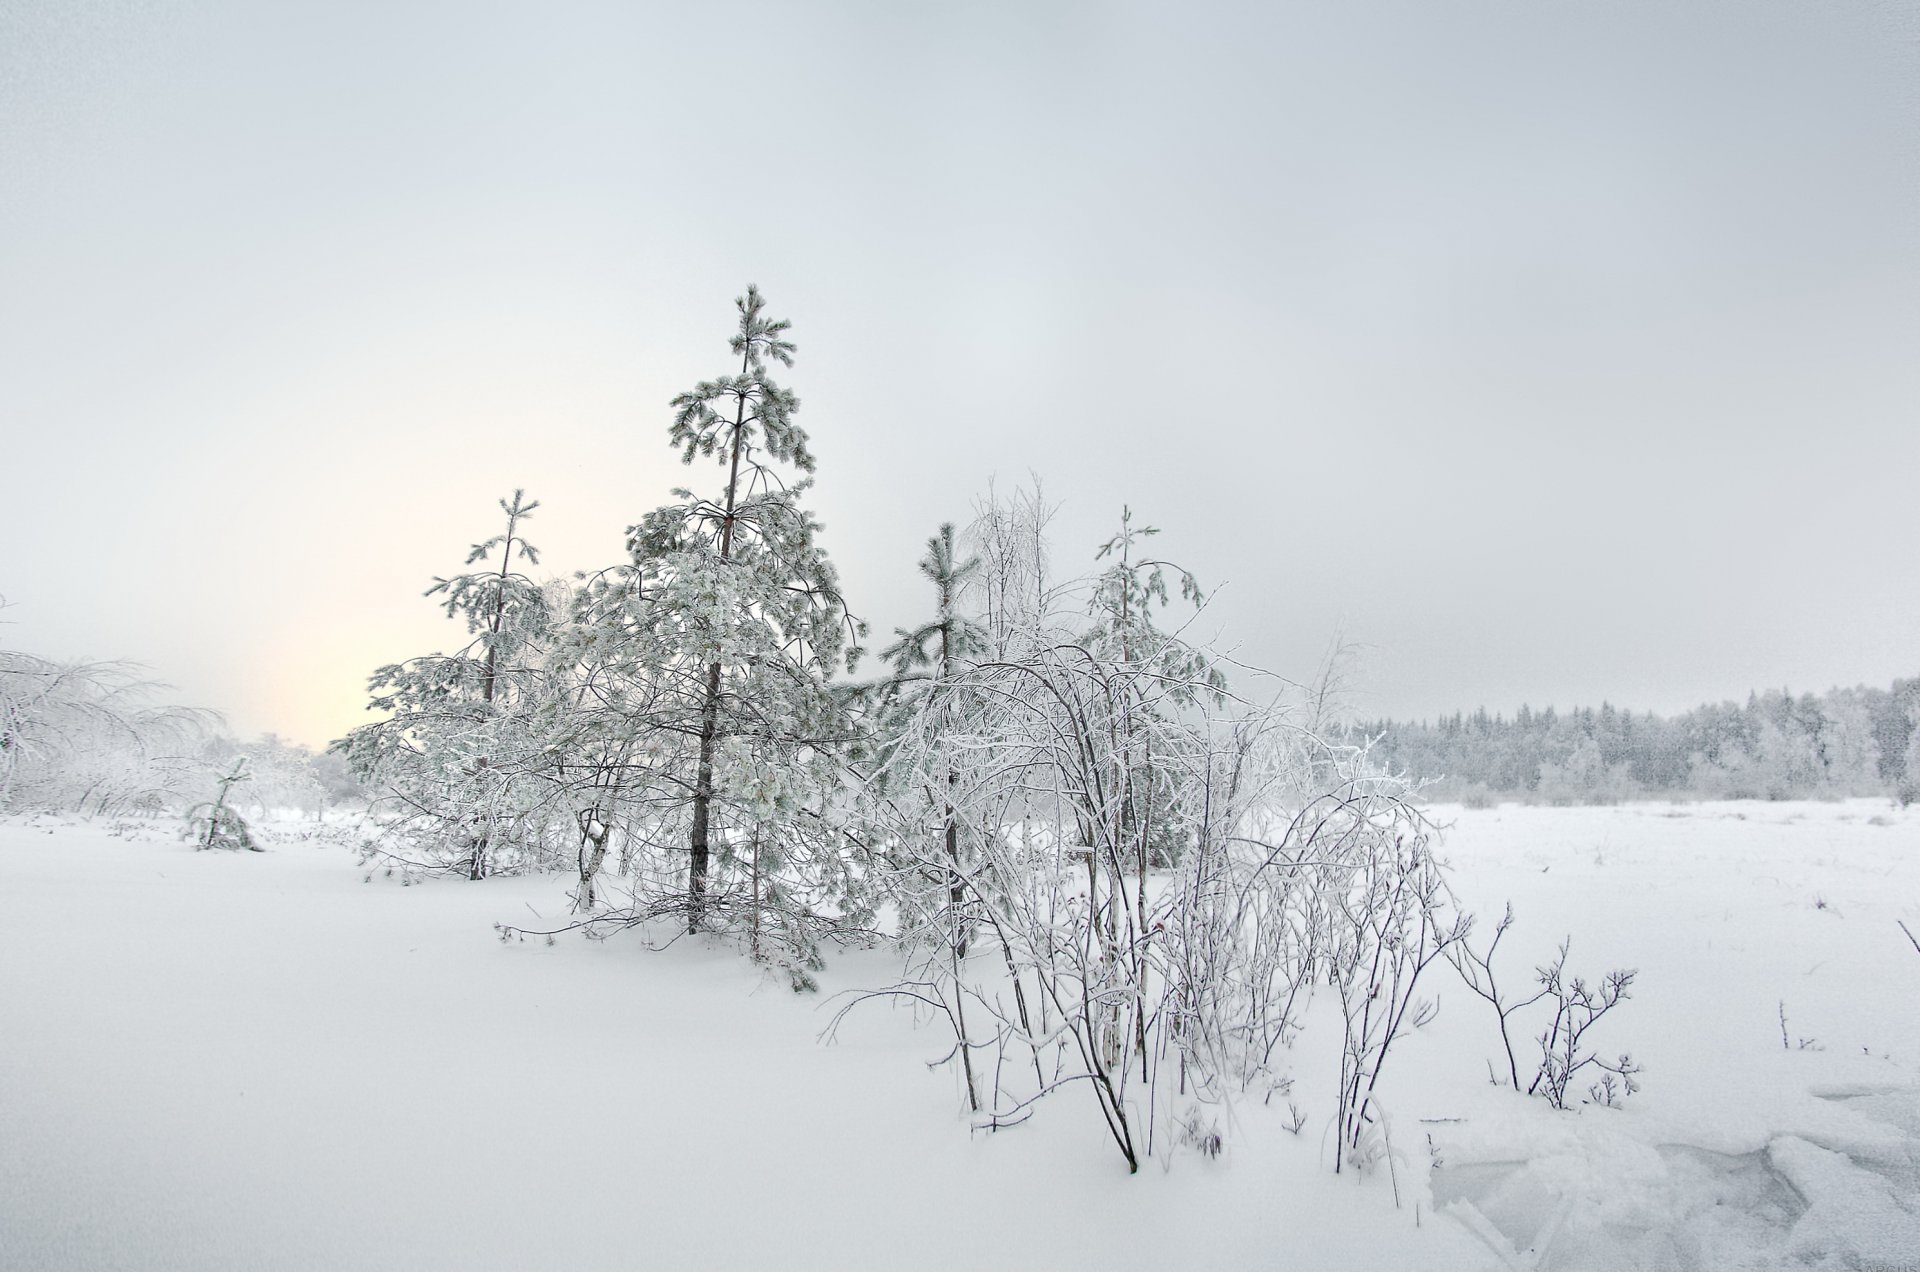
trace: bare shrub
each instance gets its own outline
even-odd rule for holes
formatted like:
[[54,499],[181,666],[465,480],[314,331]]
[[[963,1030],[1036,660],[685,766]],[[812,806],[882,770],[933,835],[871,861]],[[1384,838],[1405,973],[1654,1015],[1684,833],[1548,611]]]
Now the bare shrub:
[[1493,1007],[1511,1086],[1520,1090],[1520,1068],[1510,1021],[1536,1004],[1547,1003],[1551,1010],[1535,1040],[1540,1052],[1525,1093],[1543,1096],[1556,1110],[1568,1107],[1568,1093],[1578,1075],[1595,1070],[1601,1076],[1588,1090],[1589,1101],[1611,1107],[1638,1090],[1637,1077],[1643,1069],[1624,1052],[1611,1062],[1602,1059],[1587,1042],[1587,1035],[1600,1019],[1630,997],[1629,990],[1638,972],[1629,968],[1610,971],[1596,988],[1583,978],[1566,975],[1571,937],[1562,942],[1553,961],[1536,968],[1534,993],[1512,998],[1500,986],[1495,961],[1499,944],[1515,921],[1510,903],[1483,954],[1473,950],[1468,923],[1446,955],[1469,989]]

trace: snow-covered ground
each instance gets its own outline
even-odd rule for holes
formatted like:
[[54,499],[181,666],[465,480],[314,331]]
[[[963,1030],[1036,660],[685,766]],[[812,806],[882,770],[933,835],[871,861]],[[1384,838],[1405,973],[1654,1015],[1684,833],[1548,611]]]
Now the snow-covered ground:
[[[1638,967],[1632,999],[1595,1029],[1598,1044],[1644,1063],[1644,1090],[1620,1108],[1559,1113],[1487,1081],[1499,1048],[1491,1011],[1442,966],[1429,973],[1440,1017],[1397,1048],[1384,1081],[1394,1165],[1357,1178],[1328,1171],[1336,1031],[1317,1013],[1298,1045],[1292,1098],[1309,1116],[1298,1136],[1279,1107],[1240,1106],[1218,1161],[1187,1151],[1129,1178],[1086,1097],[1057,1094],[1028,1125],[994,1135],[970,1133],[939,1035],[884,1007],[856,1013],[831,1047],[817,1041],[833,1003],[794,995],[727,949],[687,942],[653,953],[628,940],[500,943],[491,925],[562,915],[564,884],[552,879],[367,884],[342,846],[280,826],[267,855],[195,853],[162,824],[0,823],[0,1269],[726,1267],[1920,1268],[1920,959],[1894,921],[1920,930],[1920,815],[1859,802],[1442,811],[1458,894],[1491,924],[1509,898],[1518,912],[1500,966],[1518,986],[1570,931],[1574,972]],[[889,980],[881,952],[836,957],[825,992]]]

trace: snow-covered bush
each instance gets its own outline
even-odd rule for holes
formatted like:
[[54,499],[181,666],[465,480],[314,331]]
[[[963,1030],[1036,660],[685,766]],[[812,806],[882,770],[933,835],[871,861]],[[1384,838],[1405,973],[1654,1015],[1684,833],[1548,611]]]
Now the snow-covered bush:
[[107,662],[58,662],[15,651],[0,651],[0,811],[31,808],[80,812],[89,815],[181,809],[200,778],[199,752],[219,724],[214,713],[152,703],[162,686],[141,678],[131,664]]
[[1433,1019],[1436,1003],[1417,994],[1425,970],[1463,937],[1467,925],[1454,909],[1440,863],[1431,850],[1431,830],[1422,817],[1394,795],[1368,797],[1356,794],[1343,796],[1343,802],[1365,800],[1361,811],[1331,844],[1314,885],[1332,911],[1328,977],[1339,1003],[1344,1029],[1336,1126],[1335,1172],[1349,1161],[1367,1165],[1389,1150],[1376,1117],[1379,1079],[1394,1042]]
[[1013,1126],[1056,1091],[1081,1089],[1129,1167],[1177,1142],[1217,1149],[1225,1106],[1245,1092],[1286,1091],[1290,1041],[1317,982],[1333,985],[1350,1008],[1341,1087],[1342,1161],[1373,1124],[1377,1079],[1393,1041],[1422,1018],[1413,989],[1451,931],[1441,920],[1448,903],[1421,819],[1402,783],[1375,772],[1361,749],[1331,744],[1298,722],[1284,702],[1258,704],[1229,692],[1214,655],[1161,625],[1173,579],[1192,605],[1201,598],[1187,573],[1137,551],[1151,531],[1126,517],[1101,556],[1111,563],[1083,585],[1047,584],[1043,505],[1035,498],[984,507],[971,536],[979,556],[961,562],[949,530],[935,537],[921,568],[939,592],[934,621],[900,637],[892,680],[875,690],[881,735],[865,785],[868,842],[886,845],[876,862],[898,914],[905,969],[898,983],[852,997],[843,1012],[876,998],[917,1003],[951,1030],[969,1104],[984,1127]]

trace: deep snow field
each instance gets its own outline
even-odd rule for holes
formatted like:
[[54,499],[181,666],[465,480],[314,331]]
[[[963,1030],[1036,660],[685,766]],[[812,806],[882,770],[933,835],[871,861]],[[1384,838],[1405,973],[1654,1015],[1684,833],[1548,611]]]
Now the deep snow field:
[[1083,1268],[1920,1268],[1920,961],[1895,919],[1920,932],[1920,811],[1858,802],[1440,810],[1457,893],[1489,930],[1510,898],[1518,916],[1497,964],[1516,987],[1572,932],[1571,969],[1596,980],[1615,965],[1639,968],[1632,999],[1595,1028],[1598,1045],[1644,1064],[1643,1090],[1621,1107],[1560,1112],[1487,1081],[1499,1045],[1491,1010],[1439,964],[1422,987],[1442,1008],[1433,1024],[1397,1045],[1383,1081],[1394,1167],[1336,1177],[1328,1167],[1338,1023],[1314,1012],[1296,1050],[1292,1098],[1309,1116],[1296,1136],[1282,1109],[1246,1102],[1226,1118],[1220,1159],[1182,1149],[1128,1177],[1087,1095],[1058,1093],[1026,1125],[994,1135],[970,1131],[942,1037],[899,1010],[864,1007],[829,1046],[818,1041],[839,990],[890,980],[883,952],[840,953],[815,996],[797,997],[728,948],[689,940],[655,953],[631,939],[500,942],[492,924],[563,920],[566,882],[553,878],[369,883],[342,842],[284,823],[265,854],[194,853],[167,822],[0,822],[0,1269]]

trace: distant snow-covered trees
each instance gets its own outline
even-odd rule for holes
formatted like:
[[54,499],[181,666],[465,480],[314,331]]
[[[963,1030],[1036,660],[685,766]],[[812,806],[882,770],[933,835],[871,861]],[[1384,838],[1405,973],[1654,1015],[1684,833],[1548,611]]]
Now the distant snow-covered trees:
[[[1908,705],[1920,697],[1920,681],[1896,681],[1890,689],[1856,688],[1796,696],[1778,690],[1750,695],[1744,706],[1712,703],[1671,718],[1619,710],[1610,705],[1561,713],[1524,708],[1511,719],[1483,711],[1426,722],[1372,721],[1355,726],[1383,760],[1419,779],[1431,779],[1433,795],[1479,801],[1498,796],[1554,803],[1610,803],[1643,795],[1746,799],[1831,798],[1900,793],[1909,749],[1920,731]],[[1920,778],[1910,788],[1920,795]]]
[[1920,683],[1910,683],[1902,703],[1906,718],[1911,727],[1907,743],[1900,756],[1900,765],[1895,782],[1896,793],[1902,804],[1911,804],[1920,800]]

